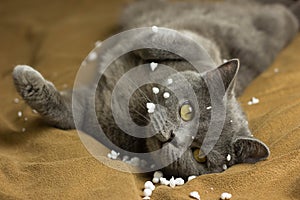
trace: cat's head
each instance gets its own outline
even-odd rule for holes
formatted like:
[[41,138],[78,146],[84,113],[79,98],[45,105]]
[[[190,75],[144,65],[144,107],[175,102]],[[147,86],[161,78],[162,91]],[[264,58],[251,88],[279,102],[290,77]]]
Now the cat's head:
[[[151,122],[152,124],[151,134],[156,134],[147,140],[147,147],[149,151],[154,151],[162,148],[160,155],[154,158],[156,161],[165,166],[164,171],[166,175],[186,177],[190,175],[198,175],[224,171],[226,168],[238,163],[253,163],[268,158],[269,151],[266,145],[257,139],[253,138],[248,128],[248,124],[234,96],[234,86],[239,66],[238,60],[231,60],[215,69],[202,74],[192,71],[179,72],[167,78],[166,79],[168,87],[155,84],[146,86],[141,88],[143,95],[147,95],[148,99],[139,97],[140,91],[132,98],[132,105],[136,106],[134,110],[139,112],[136,118],[132,112],[137,124],[145,125]],[[209,128],[212,117],[212,99],[208,85],[218,79],[222,81],[223,92],[218,95],[226,110],[224,118],[224,124],[219,134],[215,133],[217,137],[216,143],[211,151],[206,155],[200,150],[204,139]],[[191,90],[185,85],[187,80],[193,89],[192,93],[196,94],[196,101],[191,99],[188,90]],[[149,99],[155,104],[155,109],[150,112],[146,105]],[[141,120],[140,114],[146,116],[146,120]],[[178,98],[177,92],[185,94]],[[199,123],[195,131],[195,122]],[[211,87],[219,87],[217,84]],[[138,99],[143,99],[146,101],[137,100]],[[197,133],[193,135],[190,133]]]

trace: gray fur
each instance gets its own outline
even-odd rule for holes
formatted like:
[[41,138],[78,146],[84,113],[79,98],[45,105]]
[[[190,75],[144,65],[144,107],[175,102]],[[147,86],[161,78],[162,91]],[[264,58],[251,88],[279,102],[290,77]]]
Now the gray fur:
[[[155,25],[172,28],[180,31],[187,30],[197,33],[199,37],[208,39],[218,47],[221,54],[221,58],[239,58],[243,66],[239,73],[238,82],[236,90],[237,94],[241,94],[243,90],[254,78],[268,67],[282,48],[286,46],[291,39],[296,35],[299,27],[297,18],[292,14],[290,10],[283,6],[278,4],[272,4],[262,5],[253,1],[235,0],[233,4],[230,0],[222,3],[202,3],[194,4],[181,2],[170,6],[169,2],[161,0],[156,2],[154,7],[150,1],[141,1],[126,9],[122,18],[122,22],[124,29]],[[211,51],[208,46],[207,51]]]
[[[171,97],[166,101],[160,96],[154,96],[151,91],[152,85],[147,85],[141,88],[132,96],[130,103],[131,117],[137,124],[146,125],[150,119],[154,124],[153,130],[157,135],[148,139],[138,139],[127,135],[116,126],[110,109],[111,93],[118,79],[133,66],[153,60],[171,66],[180,71],[172,77],[179,91],[187,88],[180,88],[183,75],[189,81],[197,95],[201,114],[199,128],[190,148],[177,160],[162,170],[168,175],[180,176],[197,175],[223,171],[224,164],[229,167],[235,164],[244,162],[253,163],[267,158],[269,154],[268,147],[258,139],[252,138],[246,118],[236,98],[251,81],[271,64],[276,56],[293,38],[298,32],[300,11],[299,2],[286,1],[282,0],[277,2],[284,5],[274,4],[266,0],[261,4],[254,1],[245,1],[239,0],[214,3],[170,3],[166,1],[144,1],[135,2],[125,10],[122,16],[121,24],[123,29],[156,25],[171,28],[193,37],[195,41],[202,45],[219,66],[206,73],[202,74],[192,71],[188,63],[172,53],[155,50],[136,51],[122,57],[113,63],[110,69],[100,81],[97,90],[96,109],[98,121],[93,123],[95,127],[100,123],[110,140],[122,148],[130,151],[139,152],[152,151],[161,147],[163,143],[176,136],[176,140],[172,146],[158,158],[153,158],[158,162],[166,162],[181,151],[180,147],[186,140],[186,136],[189,132],[188,128],[178,126],[181,119],[178,112],[181,102],[187,99],[175,99]],[[28,67],[15,67],[13,75],[17,90],[30,106],[38,111],[50,124],[63,129],[74,128],[71,106],[71,92],[58,92],[51,82],[47,81],[36,71]],[[215,80],[217,76],[221,77],[226,90],[224,94],[220,94],[220,98],[226,97],[227,101],[222,103],[227,107],[225,124],[219,140],[212,151],[208,154],[206,163],[202,164],[197,162],[193,157],[192,149],[200,148],[209,124],[211,112],[205,108],[210,106],[210,97],[204,79]],[[73,104],[77,112],[85,114],[90,112],[90,98],[83,93],[82,97],[74,100]],[[153,115],[148,114],[144,105],[148,102],[147,98],[165,106],[167,112],[156,110]],[[93,133],[94,127],[88,126],[83,129],[100,141]],[[241,63],[240,67],[238,60],[232,60],[222,65],[222,58],[238,58]],[[156,85],[162,91],[168,91],[163,86]],[[225,160],[228,153],[233,158],[229,161]],[[83,124],[90,119],[82,119]],[[169,44],[165,40],[161,43]]]

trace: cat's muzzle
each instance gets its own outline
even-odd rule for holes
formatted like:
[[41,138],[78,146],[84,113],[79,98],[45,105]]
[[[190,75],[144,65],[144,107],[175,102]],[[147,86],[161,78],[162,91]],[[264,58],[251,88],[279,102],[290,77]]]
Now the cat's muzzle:
[[173,139],[175,135],[172,129],[174,127],[170,127],[170,123],[168,123],[167,116],[166,112],[164,108],[160,108],[162,109],[156,110],[150,115],[150,119],[152,124],[152,130],[156,133],[155,135],[160,141],[164,143],[169,141]]

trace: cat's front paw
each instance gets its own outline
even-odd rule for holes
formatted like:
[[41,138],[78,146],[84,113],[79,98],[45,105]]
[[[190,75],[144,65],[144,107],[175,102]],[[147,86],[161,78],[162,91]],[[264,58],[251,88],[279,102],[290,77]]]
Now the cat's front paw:
[[15,85],[17,90],[24,99],[30,99],[41,93],[45,85],[46,82],[42,75],[31,67],[26,65],[19,65],[14,68],[13,73],[13,77]]

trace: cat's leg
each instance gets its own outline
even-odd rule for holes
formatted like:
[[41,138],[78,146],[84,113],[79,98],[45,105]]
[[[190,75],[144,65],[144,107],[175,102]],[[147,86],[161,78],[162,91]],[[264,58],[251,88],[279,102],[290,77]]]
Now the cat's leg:
[[56,127],[64,129],[69,129],[74,128],[74,124],[72,114],[72,105],[71,101],[72,97],[72,92],[61,92],[57,91],[54,85],[50,82],[44,79],[42,75],[37,71],[30,67],[25,65],[16,66],[13,72],[13,77],[16,88],[19,93],[23,98],[32,108],[36,110],[42,115],[46,122]]
[[264,3],[272,4],[277,3],[281,4],[285,6],[290,9],[293,14],[295,15],[299,22],[299,26],[300,24],[300,1],[298,0],[259,0],[259,2]]
[[[237,81],[239,86],[238,91],[239,93],[257,76],[273,63],[274,60],[278,54],[298,33],[299,28],[298,21],[292,13],[286,7],[278,5],[271,5],[257,10],[257,12],[249,16],[252,22],[251,31],[246,33],[242,30],[231,30],[230,34],[226,35],[226,31],[223,38],[231,38],[225,41],[231,53],[231,56],[239,58],[243,66],[240,69]],[[240,34],[240,37],[236,36]]]
[[267,4],[281,4],[288,7],[295,3],[297,1],[295,0],[254,0],[260,3]]
[[291,12],[295,15],[299,22],[299,26],[300,24],[300,0],[253,0],[259,3],[266,4],[279,4],[283,5],[288,8],[289,8]]
[[[299,23],[299,28],[300,26],[300,1],[297,1],[296,3],[290,6],[290,9],[297,18]],[[300,27],[299,30],[300,32]]]
[[284,47],[298,34],[299,28],[299,21],[292,12],[288,9],[284,7],[274,5],[269,8],[274,10],[266,11],[257,15],[253,17],[253,24],[257,30],[265,34],[265,38],[266,44],[265,43],[266,50],[273,51],[273,50],[277,51],[276,49],[280,50]]

